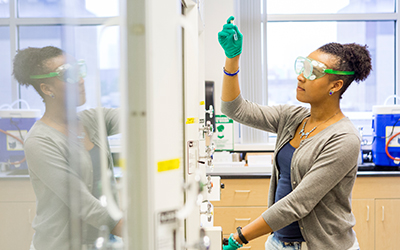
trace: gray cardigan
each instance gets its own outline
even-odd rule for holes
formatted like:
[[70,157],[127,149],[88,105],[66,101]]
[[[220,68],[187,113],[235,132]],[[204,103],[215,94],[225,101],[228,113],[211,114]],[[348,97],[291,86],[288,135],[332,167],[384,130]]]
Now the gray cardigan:
[[[98,236],[99,228],[103,225],[107,225],[111,231],[118,222],[111,218],[106,209],[92,194],[93,184],[93,168],[92,163],[89,153],[82,145],[69,146],[67,137],[62,133],[38,120],[30,130],[24,146],[31,181],[36,197],[36,203],[37,211],[31,227],[36,231],[33,237],[34,247],[39,250],[56,249],[71,249],[71,223],[75,220],[81,232],[77,231],[77,237],[81,237],[84,244],[91,244]],[[112,135],[118,133],[119,116],[117,110],[109,109],[103,109],[105,125],[108,134],[100,135],[96,113],[94,109],[81,112],[79,116],[89,135],[90,141],[99,146],[100,136]],[[108,156],[109,169],[113,170],[113,163],[109,147],[99,149]],[[78,215],[72,216],[74,209],[80,210]],[[115,179],[112,175],[111,181],[115,184]]]
[[[360,139],[357,131],[348,118],[343,118],[312,137],[302,141],[293,156],[291,166],[292,192],[274,204],[274,198],[278,181],[279,175],[275,159],[272,173],[268,201],[268,209],[261,215],[274,232],[296,221],[299,222],[301,232],[310,250],[332,249],[339,250],[349,249],[355,242],[356,235],[352,228],[355,224],[355,219],[351,211],[351,194],[357,172],[357,162],[360,149]],[[244,100],[240,94],[236,99],[230,102],[222,102],[222,112],[237,122],[262,130],[277,134],[275,154],[288,142],[292,139],[296,130],[304,118],[311,114],[308,108],[287,105],[271,106],[263,106]]]

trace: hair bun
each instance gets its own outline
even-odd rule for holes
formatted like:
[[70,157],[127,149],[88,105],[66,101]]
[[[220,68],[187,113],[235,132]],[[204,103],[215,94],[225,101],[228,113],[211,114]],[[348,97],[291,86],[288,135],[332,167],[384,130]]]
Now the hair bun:
[[345,44],[343,45],[344,53],[342,56],[342,60],[349,63],[350,67],[355,71],[354,80],[358,82],[366,79],[370,73],[372,69],[370,52],[367,50],[368,46],[366,45],[363,46],[355,43],[348,43],[350,44]]

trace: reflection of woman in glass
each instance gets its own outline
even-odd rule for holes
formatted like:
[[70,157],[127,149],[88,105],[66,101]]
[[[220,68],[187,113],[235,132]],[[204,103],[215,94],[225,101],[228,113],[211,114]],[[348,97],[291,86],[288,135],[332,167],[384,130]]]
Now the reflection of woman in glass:
[[[100,136],[106,136],[118,133],[119,116],[117,110],[103,108],[104,120],[99,121],[95,110],[87,110],[79,113],[75,121],[67,120],[66,95],[67,84],[72,84],[76,93],[75,98],[76,106],[86,103],[84,83],[85,66],[83,61],[77,62],[66,56],[62,50],[51,46],[42,48],[29,48],[19,51],[14,60],[14,76],[21,85],[27,86],[32,85],[43,99],[46,109],[43,116],[31,129],[25,142],[25,153],[28,165],[30,177],[36,197],[37,211],[32,225],[35,232],[31,249],[76,249],[74,243],[90,245],[99,237],[99,230],[101,226],[106,225],[114,235],[121,236],[122,222],[112,219],[100,201],[101,192],[100,154],[107,154],[109,169],[113,169],[111,154],[109,147],[101,149]],[[99,122],[104,122],[107,131],[107,135],[101,133],[98,126]],[[76,124],[77,129],[71,129],[67,124]],[[115,187],[115,178],[112,176],[111,180]],[[72,238],[77,234],[79,238]],[[75,230],[81,230],[78,234]]]
[[317,49],[306,57],[297,57],[295,64],[295,70],[297,74],[297,100],[310,104],[311,108],[287,105],[263,106],[244,100],[240,93],[238,77],[239,59],[242,49],[242,35],[235,25],[231,24],[232,16],[219,34],[219,40],[226,54],[222,92],[222,112],[240,123],[277,134],[274,165],[271,179],[268,203],[268,209],[258,218],[243,228],[238,228],[236,233],[231,235],[228,246],[224,246],[224,250],[241,248],[241,244],[271,232],[265,245],[267,250],[284,249],[304,249],[319,250],[324,249],[347,250],[359,249],[354,229],[355,219],[351,211],[351,194],[357,172],[357,164],[360,147],[360,138],[352,123],[340,110],[340,99],[351,82],[365,80],[371,71],[371,57],[365,45],[330,43]]

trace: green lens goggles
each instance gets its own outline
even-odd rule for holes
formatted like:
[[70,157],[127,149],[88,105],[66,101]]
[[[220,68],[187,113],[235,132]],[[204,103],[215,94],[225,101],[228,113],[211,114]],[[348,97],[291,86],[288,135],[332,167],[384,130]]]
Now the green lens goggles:
[[87,70],[86,65],[84,60],[78,60],[77,62],[64,64],[59,67],[53,72],[47,74],[30,76],[31,79],[44,79],[49,78],[56,77],[62,81],[73,84],[79,82],[81,78],[87,77],[86,76]]
[[299,56],[296,60],[294,65],[296,74],[300,75],[302,73],[305,78],[310,80],[314,80],[323,77],[326,73],[330,74],[341,75],[354,75],[355,71],[339,71],[331,69],[327,69],[326,65],[318,61],[312,59]]

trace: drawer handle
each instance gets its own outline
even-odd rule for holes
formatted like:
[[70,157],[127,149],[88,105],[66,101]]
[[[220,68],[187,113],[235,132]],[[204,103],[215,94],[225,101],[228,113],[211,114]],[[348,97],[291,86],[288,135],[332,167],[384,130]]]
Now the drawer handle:
[[235,193],[249,193],[252,191],[250,190],[235,190]]
[[240,249],[251,249],[251,246],[245,246]]
[[31,215],[31,209],[28,209],[28,218],[29,224],[32,224]]
[[369,207],[367,204],[367,220],[365,221],[369,221],[369,210],[370,212]]
[[250,218],[235,218],[235,221],[249,221],[252,219]]
[[384,206],[382,206],[382,220],[383,222],[385,218],[384,213]]

